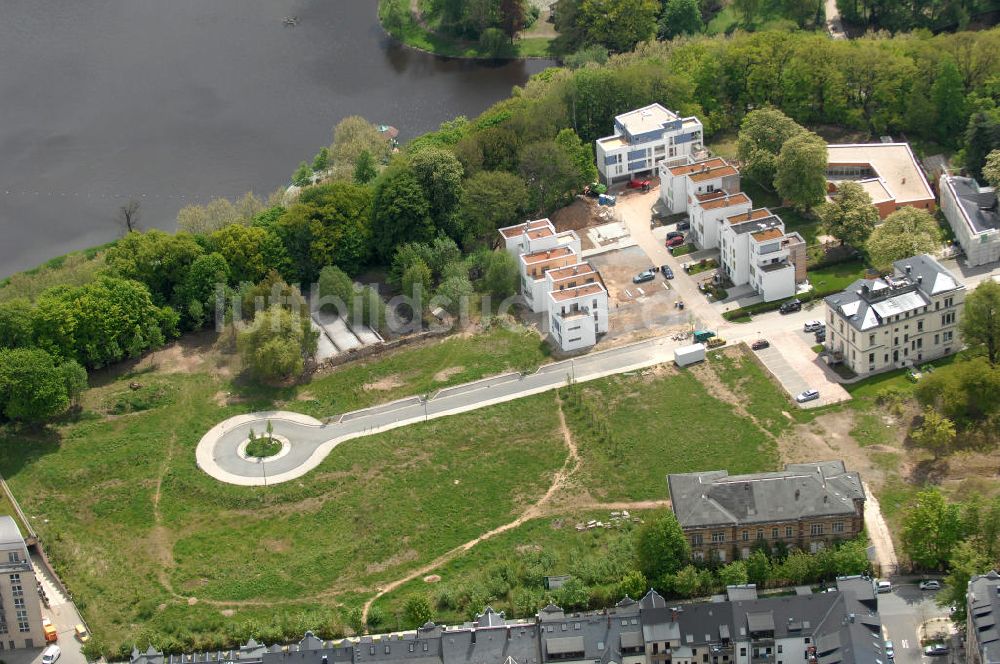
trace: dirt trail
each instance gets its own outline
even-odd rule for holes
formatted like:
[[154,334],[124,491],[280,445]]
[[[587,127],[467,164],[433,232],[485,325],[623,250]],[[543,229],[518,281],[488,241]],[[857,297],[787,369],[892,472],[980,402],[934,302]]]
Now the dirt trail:
[[526,522],[543,515],[545,506],[557,492],[564,488],[569,478],[579,469],[580,459],[576,443],[566,422],[561,400],[557,393],[556,399],[560,430],[568,451],[564,464],[556,473],[548,489],[538,501],[529,507],[516,519],[489,531],[448,551],[426,565],[412,571],[403,577],[378,588],[378,592],[366,602],[362,611],[362,621],[366,621],[371,606],[381,597],[414,579],[425,576],[458,555],[467,551],[484,541],[522,525]]
[[156,486],[152,501],[153,505],[154,526],[150,533],[150,541],[160,563],[156,571],[157,577],[162,586],[173,596],[179,598],[184,598],[174,591],[167,570],[175,565],[172,555],[172,548],[169,530],[162,525],[162,514],[160,509],[162,482],[169,469],[174,452],[176,440],[176,433],[169,440],[165,457],[156,482]]
[[864,508],[864,520],[866,529],[874,547],[877,561],[882,575],[887,576],[894,574],[898,571],[898,562],[889,530],[881,511],[879,502],[867,483],[862,483],[866,496]]

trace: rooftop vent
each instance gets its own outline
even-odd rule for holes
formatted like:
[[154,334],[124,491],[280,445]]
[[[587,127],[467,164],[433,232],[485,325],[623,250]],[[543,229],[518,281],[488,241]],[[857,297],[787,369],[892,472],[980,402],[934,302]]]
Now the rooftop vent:
[[985,188],[977,194],[977,201],[979,209],[984,210],[995,210],[997,207],[997,197],[994,188]]
[[912,266],[908,264],[905,267],[905,271],[907,275],[911,274],[912,268]]

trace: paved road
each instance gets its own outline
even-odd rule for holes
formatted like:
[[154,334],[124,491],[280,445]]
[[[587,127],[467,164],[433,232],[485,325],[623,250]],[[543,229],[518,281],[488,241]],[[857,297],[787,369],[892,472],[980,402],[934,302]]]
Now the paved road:
[[[217,479],[234,484],[255,486],[279,483],[299,477],[318,465],[334,447],[344,441],[421,421],[468,411],[554,389],[574,381],[580,382],[672,361],[674,348],[684,343],[661,337],[634,344],[543,366],[535,373],[522,376],[515,372],[441,390],[427,399],[417,396],[344,415],[327,424],[301,414],[278,412],[237,416],[217,425],[202,438],[196,451],[198,466]],[[267,421],[271,422],[274,434],[287,437],[293,443],[288,453],[274,460],[261,463],[242,457],[238,449],[248,439],[251,429],[258,435],[263,434]]]
[[895,652],[895,664],[949,664],[949,657],[925,657],[922,653],[918,631],[919,626],[927,621],[949,617],[947,609],[937,606],[934,600],[936,592],[919,590],[916,579],[893,579],[894,592],[878,595],[879,612],[881,617],[885,639],[893,641]]

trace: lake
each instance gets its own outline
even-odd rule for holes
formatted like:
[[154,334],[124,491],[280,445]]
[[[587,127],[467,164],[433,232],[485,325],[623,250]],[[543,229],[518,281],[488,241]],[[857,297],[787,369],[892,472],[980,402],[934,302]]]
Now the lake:
[[[109,241],[119,233],[114,221],[117,208],[131,197],[142,202],[142,226],[173,229],[176,211],[190,202],[205,202],[217,196],[236,197],[251,189],[263,196],[287,182],[294,168],[332,140],[331,128],[346,115],[358,115],[400,128],[402,140],[437,127],[442,121],[462,114],[474,116],[552,63],[546,60],[493,63],[443,59],[394,44],[378,26],[374,0],[0,0],[0,276],[36,265],[56,255]],[[297,26],[283,25],[284,16],[298,16]]]

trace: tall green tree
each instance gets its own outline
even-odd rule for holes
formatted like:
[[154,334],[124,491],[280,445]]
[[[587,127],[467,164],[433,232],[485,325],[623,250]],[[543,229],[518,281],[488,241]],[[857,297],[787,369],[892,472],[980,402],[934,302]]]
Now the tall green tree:
[[980,538],[972,537],[961,541],[953,548],[949,562],[949,570],[944,580],[944,587],[937,593],[935,600],[941,607],[954,607],[953,622],[957,624],[964,624],[967,617],[967,599],[968,585],[972,577],[986,572],[995,565],[995,560],[990,556],[988,548]]
[[658,0],[581,0],[578,20],[582,23],[589,42],[601,44],[614,52],[625,52],[633,50],[638,43],[652,39],[656,31],[656,19],[659,12]]
[[375,186],[372,219],[372,240],[376,253],[383,261],[391,257],[397,246],[403,243],[412,241],[423,242],[431,239],[435,233],[435,226],[430,215],[430,204],[417,178],[410,169],[403,166],[393,165],[382,174]]
[[257,312],[251,325],[237,334],[237,347],[245,368],[255,379],[267,382],[282,380],[302,373],[305,357],[315,352],[317,335],[311,328],[309,317],[299,315],[279,306],[275,305],[267,309]]
[[527,184],[532,208],[542,213],[546,213],[565,205],[571,200],[573,192],[581,190],[584,184],[577,163],[561,146],[553,141],[541,141],[525,145],[519,156],[519,172]]
[[888,269],[894,261],[925,253],[933,253],[939,248],[941,240],[940,230],[934,217],[925,210],[909,207],[904,207],[889,215],[882,224],[872,231],[866,243],[866,249],[872,264],[882,269]]
[[500,0],[499,11],[499,17],[500,27],[509,39],[512,42],[522,30],[524,30],[528,22],[528,8],[525,0]]
[[970,116],[965,135],[965,166],[974,178],[981,179],[983,174],[982,170],[989,152],[1000,148],[1000,110],[991,109],[974,113]]
[[559,146],[577,169],[576,185],[578,186],[598,180],[598,172],[595,164],[593,148],[590,143],[584,143],[572,129],[566,128],[559,131],[554,142]]
[[808,210],[823,202],[826,192],[826,184],[827,150],[825,141],[814,133],[806,132],[792,137],[785,142],[778,157],[775,185],[779,194],[798,208]]
[[986,157],[985,163],[982,168],[982,179],[990,186],[1000,190],[1000,150],[994,149]]
[[940,414],[933,408],[929,406],[923,410],[923,419],[921,425],[911,433],[912,440],[919,446],[932,452],[935,459],[946,453],[956,438],[956,430],[953,422]]
[[841,182],[838,189],[831,197],[831,201],[820,206],[817,213],[826,232],[840,240],[842,245],[846,243],[854,247],[861,248],[879,221],[878,211],[872,204],[870,195],[856,182]]
[[408,628],[412,629],[416,629],[433,620],[433,616],[432,608],[426,597],[420,596],[413,596],[407,600],[404,606],[404,617]]
[[459,201],[462,189],[463,167],[451,151],[435,147],[427,147],[409,156],[409,164],[429,203],[431,216],[438,225],[447,226],[451,215]]
[[0,415],[7,420],[22,422],[41,422],[65,411],[70,402],[65,375],[49,354],[38,348],[15,348],[11,349],[0,349]]
[[309,165],[306,161],[302,161],[293,173],[291,180],[292,184],[299,187],[305,187],[312,183],[313,172]]
[[484,263],[484,272],[479,288],[493,297],[496,305],[506,297],[515,295],[518,291],[520,280],[517,262],[509,252],[502,251],[489,252]]
[[992,366],[996,366],[1000,359],[1000,283],[987,279],[979,284],[966,298],[960,325],[962,340],[971,347],[985,349],[987,358]]
[[647,518],[636,533],[635,548],[640,569],[648,579],[659,579],[677,572],[687,563],[690,555],[689,544],[674,514],[669,511],[661,511]]
[[659,20],[659,37],[668,40],[681,35],[690,35],[700,33],[704,26],[701,14],[700,4],[698,0],[665,0],[663,12]]
[[16,298],[0,303],[0,348],[9,348],[24,347],[33,345],[33,329],[32,325],[33,309],[32,303],[27,298]]
[[479,171],[467,180],[461,193],[457,217],[461,224],[461,242],[467,249],[482,243],[494,242],[497,229],[518,223],[523,213],[528,194],[524,181],[515,174],[502,171]]
[[954,62],[950,57],[945,57],[942,61],[938,74],[931,89],[931,96],[935,111],[935,128],[939,141],[944,144],[954,146],[957,142],[962,130],[968,123],[968,113],[966,109],[965,94],[965,89],[962,78]]
[[914,564],[924,569],[933,570],[943,569],[947,564],[955,547],[961,536],[961,527],[958,505],[950,504],[936,487],[920,491],[904,513],[902,531],[900,536],[904,551]]
[[183,282],[190,265],[205,252],[194,236],[184,232],[169,234],[156,229],[144,232],[130,233],[119,241],[105,253],[105,261],[111,273],[126,279],[138,281],[146,285],[158,304],[164,304],[170,301],[176,287]]
[[377,165],[370,151],[366,149],[360,152],[356,160],[353,173],[353,179],[355,183],[364,185],[373,181],[378,175]]
[[750,111],[741,122],[737,140],[737,156],[743,164],[742,173],[765,187],[772,187],[777,170],[778,157],[786,141],[794,136],[804,133],[805,129],[781,111],[771,106]]

